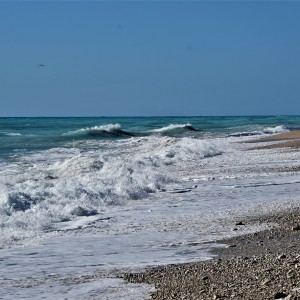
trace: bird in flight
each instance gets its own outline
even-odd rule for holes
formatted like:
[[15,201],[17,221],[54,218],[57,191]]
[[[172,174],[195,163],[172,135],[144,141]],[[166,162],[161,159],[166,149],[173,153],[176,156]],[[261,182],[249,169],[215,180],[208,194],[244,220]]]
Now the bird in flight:
[[45,65],[43,64],[39,64],[36,66],[41,67],[45,67]]

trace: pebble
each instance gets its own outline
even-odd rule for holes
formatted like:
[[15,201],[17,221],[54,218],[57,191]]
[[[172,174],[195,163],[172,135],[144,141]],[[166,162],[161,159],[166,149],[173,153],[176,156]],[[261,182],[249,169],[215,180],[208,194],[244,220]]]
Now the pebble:
[[274,299],[279,299],[286,298],[288,295],[286,293],[282,292],[278,292],[274,295]]
[[279,260],[287,258],[286,257],[286,255],[284,254],[282,254],[277,257]]
[[261,283],[263,284],[261,285],[269,285],[269,284],[271,281],[267,279]]
[[300,230],[300,225],[297,225],[292,227],[292,231],[296,231]]

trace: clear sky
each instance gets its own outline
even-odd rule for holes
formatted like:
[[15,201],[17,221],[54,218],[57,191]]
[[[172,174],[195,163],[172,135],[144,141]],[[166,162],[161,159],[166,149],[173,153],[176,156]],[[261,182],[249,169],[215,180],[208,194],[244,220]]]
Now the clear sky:
[[190,1],[112,1],[55,1],[0,1],[0,116],[145,116],[168,115],[225,115],[300,114],[300,2],[292,1]]

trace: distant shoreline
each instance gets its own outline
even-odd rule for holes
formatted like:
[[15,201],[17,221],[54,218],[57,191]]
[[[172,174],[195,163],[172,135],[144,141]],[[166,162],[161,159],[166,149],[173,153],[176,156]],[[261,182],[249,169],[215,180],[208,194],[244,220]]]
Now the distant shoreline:
[[258,146],[252,147],[248,149],[253,150],[265,149],[282,148],[289,148],[287,147],[295,148],[299,148],[300,146],[300,130],[296,130],[296,131],[278,134],[271,136],[265,137],[258,139],[248,141],[245,143],[268,143],[267,145],[261,144]]

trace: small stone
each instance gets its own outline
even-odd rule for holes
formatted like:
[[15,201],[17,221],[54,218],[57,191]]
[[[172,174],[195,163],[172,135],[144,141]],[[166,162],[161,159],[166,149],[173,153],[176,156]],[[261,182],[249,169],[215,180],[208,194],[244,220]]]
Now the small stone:
[[274,268],[268,268],[261,271],[265,272],[270,272],[274,270]]
[[262,285],[268,285],[271,281],[267,279],[268,280],[264,280],[262,283]]
[[292,231],[299,231],[300,229],[300,225],[296,225],[292,227]]
[[295,265],[295,264],[299,263],[299,260],[294,260],[290,262],[291,265]]
[[281,259],[285,259],[286,257],[286,255],[284,254],[282,254],[277,257],[277,258],[281,260]]
[[274,295],[274,299],[279,299],[287,297],[287,294],[283,292],[278,292]]

